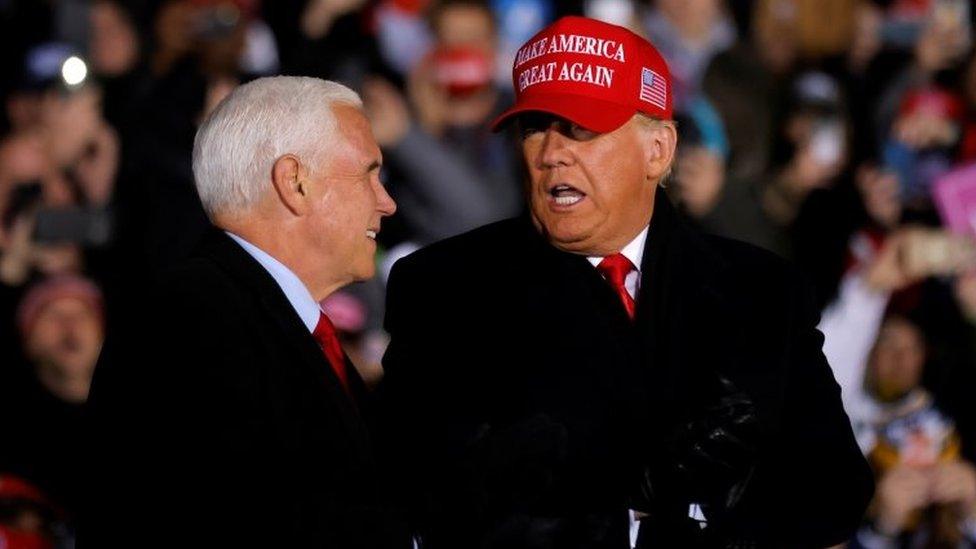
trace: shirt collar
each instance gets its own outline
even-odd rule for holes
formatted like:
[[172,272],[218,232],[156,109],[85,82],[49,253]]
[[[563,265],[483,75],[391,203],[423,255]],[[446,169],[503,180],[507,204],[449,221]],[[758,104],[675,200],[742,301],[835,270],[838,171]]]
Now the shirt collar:
[[[649,226],[645,226],[645,228],[629,243],[622,249],[620,253],[629,259],[634,266],[636,271],[640,272],[643,255]],[[594,267],[598,266],[604,257],[595,256],[591,256],[586,258]]]
[[269,273],[282,290],[291,305],[309,331],[314,332],[320,318],[321,308],[302,281],[289,268],[267,253],[244,239],[232,233],[225,231],[225,233],[235,241]]

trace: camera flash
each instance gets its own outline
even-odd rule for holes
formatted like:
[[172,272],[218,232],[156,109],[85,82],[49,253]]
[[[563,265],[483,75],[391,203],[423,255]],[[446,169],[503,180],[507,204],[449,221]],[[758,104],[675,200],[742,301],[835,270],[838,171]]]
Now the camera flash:
[[65,60],[62,66],[61,73],[63,79],[68,86],[75,86],[81,84],[87,76],[88,70],[86,63],[77,56],[72,56]]

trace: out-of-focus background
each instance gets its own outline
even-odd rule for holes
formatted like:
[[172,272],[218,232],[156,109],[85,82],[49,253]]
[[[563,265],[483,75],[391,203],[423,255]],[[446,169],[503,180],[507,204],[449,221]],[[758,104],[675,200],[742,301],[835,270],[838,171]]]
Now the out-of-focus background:
[[626,26],[654,42],[672,69],[680,138],[677,167],[666,187],[671,198],[701,230],[757,244],[798,263],[812,280],[821,310],[826,350],[859,441],[877,473],[879,492],[852,547],[971,546],[976,542],[976,217],[976,56],[973,45],[974,5],[965,0],[0,0],[0,528],[1,547],[71,547],[86,449],[82,418],[92,372],[121,291],[137,289],[191,250],[207,223],[193,187],[189,156],[197,123],[236,85],[267,74],[306,75],[341,81],[360,92],[385,158],[383,180],[400,207],[380,233],[379,277],[329,297],[323,305],[342,332],[348,352],[367,380],[376,382],[386,341],[381,326],[385,275],[394,261],[420,246],[523,211],[521,174],[514,135],[489,133],[487,123],[511,102],[510,66],[517,46],[559,15],[582,14]]

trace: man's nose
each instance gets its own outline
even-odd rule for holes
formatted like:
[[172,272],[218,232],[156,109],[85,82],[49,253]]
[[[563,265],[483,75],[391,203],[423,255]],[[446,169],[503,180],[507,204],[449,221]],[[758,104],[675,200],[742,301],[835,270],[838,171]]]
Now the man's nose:
[[546,130],[543,140],[542,146],[539,152],[538,164],[540,169],[560,167],[572,164],[573,158],[569,149],[570,139],[561,133],[557,127],[554,125]]
[[392,197],[389,194],[382,183],[376,182],[375,184],[377,188],[377,210],[384,216],[390,216],[394,214],[397,208],[396,204]]

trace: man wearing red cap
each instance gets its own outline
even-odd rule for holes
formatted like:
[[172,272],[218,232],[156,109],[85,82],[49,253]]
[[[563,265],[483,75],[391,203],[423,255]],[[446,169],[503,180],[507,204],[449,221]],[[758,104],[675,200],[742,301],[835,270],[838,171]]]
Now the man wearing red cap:
[[871,474],[855,443],[815,329],[817,317],[792,269],[778,258],[745,244],[696,234],[681,221],[659,187],[671,169],[677,139],[668,66],[651,44],[623,28],[580,17],[565,17],[537,34],[518,52],[513,72],[517,103],[494,123],[497,128],[513,121],[522,141],[530,216],[493,224],[422,250],[396,263],[388,284],[387,328],[391,334],[377,435],[390,462],[391,479],[425,548],[817,547],[844,542],[854,531],[872,493]]

